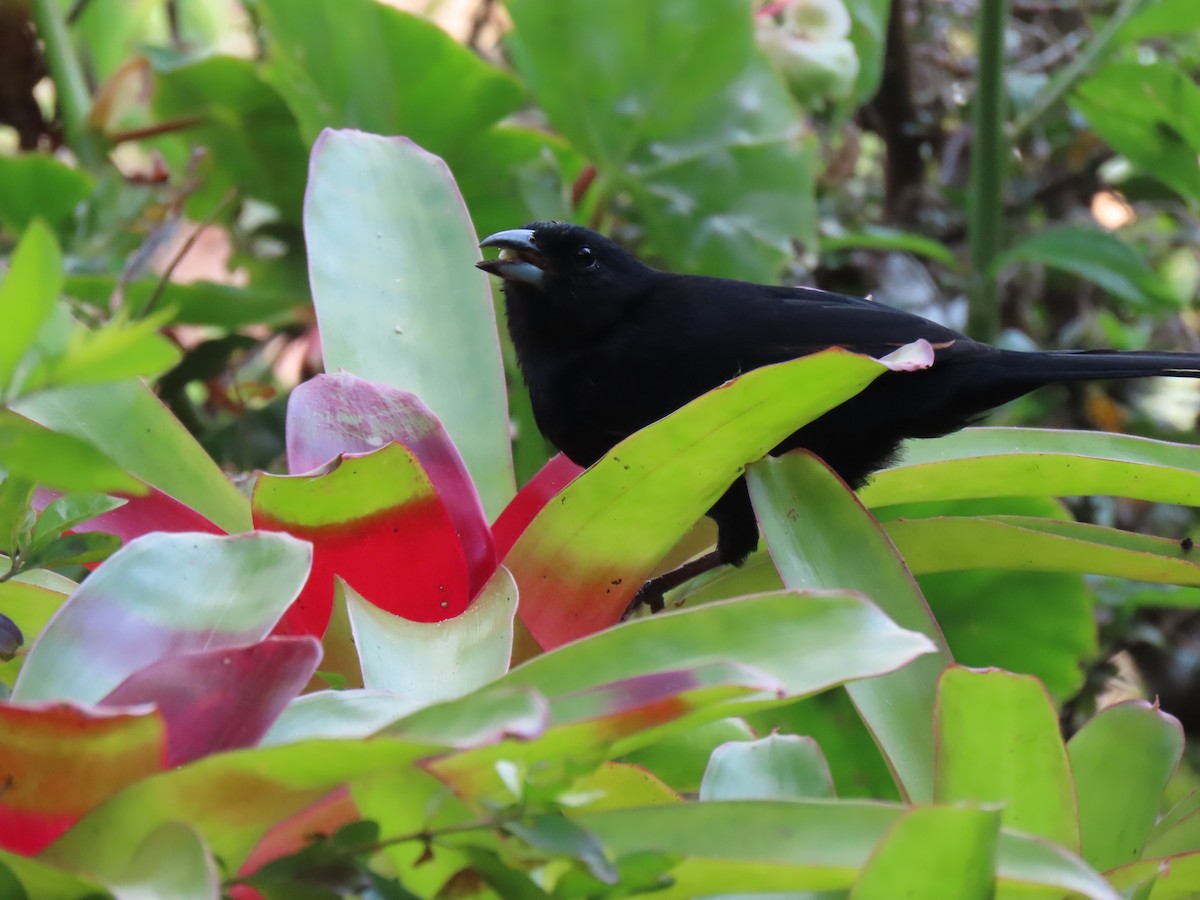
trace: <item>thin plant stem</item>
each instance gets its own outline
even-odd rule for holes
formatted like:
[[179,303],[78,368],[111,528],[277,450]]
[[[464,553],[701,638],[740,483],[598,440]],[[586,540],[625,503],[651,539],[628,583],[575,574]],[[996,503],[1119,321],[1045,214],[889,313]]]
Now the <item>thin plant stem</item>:
[[102,137],[88,126],[88,119],[91,107],[91,97],[83,71],[73,45],[60,4],[55,0],[32,0],[33,18],[45,50],[46,61],[54,82],[67,143],[81,165],[88,169],[98,168],[104,161],[106,156]]
[[994,340],[999,331],[1000,318],[998,290],[992,269],[994,260],[1001,251],[1005,188],[1008,166],[1008,142],[1005,135],[1006,95],[1004,80],[1004,38],[1010,0],[981,0],[978,39],[978,81],[974,105],[970,179],[971,195],[968,216],[968,247],[971,270],[968,328],[974,338],[986,341]]

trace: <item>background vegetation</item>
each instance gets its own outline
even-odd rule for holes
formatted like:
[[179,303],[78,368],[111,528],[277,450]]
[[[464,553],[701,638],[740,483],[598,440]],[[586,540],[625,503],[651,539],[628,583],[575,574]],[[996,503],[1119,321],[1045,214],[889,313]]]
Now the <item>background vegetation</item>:
[[637,435],[586,474],[547,458],[483,278],[471,268],[478,236],[541,218],[571,219],[605,230],[662,267],[869,294],[1010,346],[1196,349],[1200,180],[1200,7],[1192,0],[1052,1],[510,0],[389,6],[372,0],[0,0],[0,504],[0,847],[4,896],[406,896],[603,897],[792,891],[871,897],[1185,897],[1200,889],[1199,797],[1182,738],[1196,729],[1198,567],[1189,535],[1200,496],[1200,451],[1188,445],[1197,420],[1194,381],[1046,390],[999,413],[995,428],[919,445],[854,498],[811,456],[757,464],[750,479],[767,546],[745,566],[681,589],[681,611],[610,628],[642,578],[712,538],[691,524],[751,457],[879,376],[881,365],[835,352],[751,375]]

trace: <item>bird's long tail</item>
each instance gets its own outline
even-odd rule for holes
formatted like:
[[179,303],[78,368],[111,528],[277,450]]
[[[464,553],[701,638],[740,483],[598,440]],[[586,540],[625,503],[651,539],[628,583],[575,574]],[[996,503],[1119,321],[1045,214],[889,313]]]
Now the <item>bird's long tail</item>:
[[[1147,351],[1122,351],[1104,350],[1027,352],[1002,350],[996,355],[982,355],[975,358],[972,375],[956,378],[957,398],[953,404],[974,416],[1048,384],[1070,381],[1137,378],[1153,376],[1200,378],[1200,354]],[[964,417],[958,427],[973,419]]]
[[1014,360],[1022,375],[1033,381],[1047,383],[1057,381],[1135,378],[1153,376],[1200,378],[1200,354],[1151,351],[1086,350],[1082,351],[1049,351],[1016,354],[1021,358]]

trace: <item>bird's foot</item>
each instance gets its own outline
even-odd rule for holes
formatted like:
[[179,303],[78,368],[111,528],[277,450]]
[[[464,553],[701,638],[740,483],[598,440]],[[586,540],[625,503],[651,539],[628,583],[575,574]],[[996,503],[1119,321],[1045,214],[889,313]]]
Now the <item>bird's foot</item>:
[[668,592],[697,576],[722,564],[723,560],[719,551],[715,550],[702,556],[687,562],[646,582],[635,596],[621,616],[621,621],[625,621],[643,605],[647,606],[652,614],[660,612],[665,608],[664,598]]
[[621,615],[620,621],[625,621],[636,613],[643,605],[649,608],[651,615],[660,612],[665,608],[664,597],[665,591],[656,587],[657,578],[646,582],[634,597]]

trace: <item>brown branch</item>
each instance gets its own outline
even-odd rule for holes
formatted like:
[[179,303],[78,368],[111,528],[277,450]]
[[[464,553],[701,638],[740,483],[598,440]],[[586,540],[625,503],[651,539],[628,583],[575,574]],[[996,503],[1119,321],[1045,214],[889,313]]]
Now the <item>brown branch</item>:
[[174,119],[116,133],[109,135],[109,139],[113,145],[130,141],[141,140],[162,135],[188,130],[202,123],[204,118],[197,116]]
[[864,110],[864,123],[882,137],[886,147],[884,219],[902,225],[912,219],[923,181],[924,165],[922,150],[927,138],[919,124],[919,115],[913,95],[909,37],[906,19],[907,0],[894,0],[888,21],[882,77],[879,89]]
[[140,312],[143,317],[151,313],[159,300],[175,269],[193,247],[206,227],[212,224],[224,209],[234,200],[238,193],[237,187],[231,187],[203,220],[197,224],[195,229],[185,240],[178,251],[164,270],[153,292]]
[[491,20],[496,0],[481,0],[473,16],[469,33],[466,40],[466,45],[477,52],[479,52],[478,44],[486,27]]

